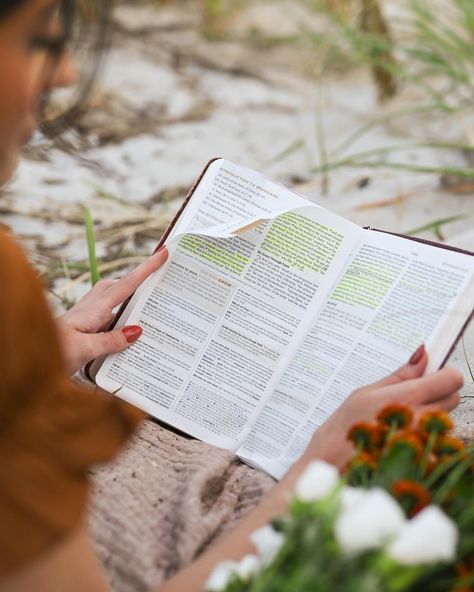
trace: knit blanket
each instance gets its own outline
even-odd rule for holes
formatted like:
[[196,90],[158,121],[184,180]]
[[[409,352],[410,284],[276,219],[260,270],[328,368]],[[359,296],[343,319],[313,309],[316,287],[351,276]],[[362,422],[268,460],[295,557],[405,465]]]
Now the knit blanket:
[[115,462],[97,469],[93,476],[93,490],[88,519],[88,528],[98,554],[102,561],[113,592],[144,592],[157,587],[166,579],[191,562],[254,507],[275,483],[270,477],[238,461],[232,453],[180,435],[148,419]]

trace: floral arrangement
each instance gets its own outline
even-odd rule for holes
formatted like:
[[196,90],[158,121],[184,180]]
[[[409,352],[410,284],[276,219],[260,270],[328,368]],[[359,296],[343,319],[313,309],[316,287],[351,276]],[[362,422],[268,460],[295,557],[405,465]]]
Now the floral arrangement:
[[351,429],[347,437],[355,444],[356,452],[341,476],[336,468],[322,461],[312,461],[298,480],[288,515],[254,532],[250,537],[257,554],[244,557],[240,562],[226,561],[217,566],[206,583],[206,591],[213,592],[331,592],[338,589],[347,592],[474,592],[474,447],[469,447],[451,434],[453,423],[445,412],[427,412],[415,422],[412,411],[403,405],[390,405],[380,412],[375,423],[357,423]]

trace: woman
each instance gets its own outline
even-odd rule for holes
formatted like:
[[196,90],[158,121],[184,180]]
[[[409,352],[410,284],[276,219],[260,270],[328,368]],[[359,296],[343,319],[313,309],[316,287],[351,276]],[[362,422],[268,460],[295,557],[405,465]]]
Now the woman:
[[[112,316],[112,309],[136,289],[144,279],[165,261],[167,254],[162,250],[121,280],[102,282],[54,325],[36,277],[13,240],[2,233],[0,237],[0,324],[2,331],[0,356],[0,591],[96,592],[108,589],[83,525],[83,517],[87,500],[89,467],[112,457],[140,419],[140,413],[118,399],[74,386],[67,376],[96,355],[119,351],[139,337],[140,327],[130,327],[108,333],[100,332]],[[235,530],[192,565],[170,580],[160,589],[165,592],[201,590],[209,571],[221,559],[238,558],[249,551],[248,535],[254,529],[285,510],[289,493],[302,469],[310,459],[321,458],[342,466],[352,450],[343,435],[354,421],[372,418],[380,407],[392,401],[406,402],[420,412],[431,406],[452,410],[458,403],[462,377],[458,372],[448,369],[423,377],[428,358],[421,346],[407,364],[394,374],[353,394],[315,435],[305,454],[266,498]],[[48,90],[71,83],[75,76],[72,61],[66,49],[64,21],[59,15],[68,13],[66,1],[60,5],[56,0],[0,0],[0,183],[6,182],[14,171],[22,145],[28,140],[38,123],[39,107]]]

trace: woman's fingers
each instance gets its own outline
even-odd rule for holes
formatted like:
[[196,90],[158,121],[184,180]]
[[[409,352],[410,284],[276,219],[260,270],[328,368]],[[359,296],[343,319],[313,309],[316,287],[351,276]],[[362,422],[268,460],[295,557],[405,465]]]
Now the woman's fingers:
[[461,389],[464,381],[463,375],[457,370],[452,368],[445,368],[435,373],[394,385],[390,385],[384,388],[385,397],[409,404],[418,405],[437,404],[441,404],[442,400],[452,395]]
[[421,345],[414,353],[408,362],[404,365],[388,376],[367,386],[366,388],[371,390],[395,384],[420,377],[423,375],[426,369],[428,361],[428,357],[424,345]]
[[142,330],[140,326],[133,325],[102,333],[93,334],[87,335],[87,348],[82,363],[84,364],[91,360],[103,355],[118,353],[126,348],[137,340],[142,335]]
[[95,284],[91,291],[91,292],[94,291],[96,293],[102,293],[109,290],[112,286],[116,284],[118,280],[116,279],[102,279]]
[[461,398],[459,392],[455,392],[448,396],[443,399],[439,400],[437,404],[426,405],[419,407],[415,414],[415,424],[422,415],[428,412],[433,412],[441,410],[439,409],[449,412],[456,408],[459,404]]
[[145,262],[140,265],[110,286],[106,294],[107,301],[111,308],[120,304],[136,291],[139,286],[154,272],[158,270],[165,262],[168,256],[168,252],[165,246],[163,246]]

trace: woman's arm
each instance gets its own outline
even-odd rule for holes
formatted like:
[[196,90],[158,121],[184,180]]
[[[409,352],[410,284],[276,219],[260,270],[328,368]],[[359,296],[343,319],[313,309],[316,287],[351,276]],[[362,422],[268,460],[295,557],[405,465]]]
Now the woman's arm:
[[0,581],[0,592],[112,592],[106,582],[105,576],[94,552],[84,526],[72,532],[67,538],[63,539],[21,570],[16,570],[14,574],[6,577]]
[[[254,552],[248,537],[253,531],[286,511],[295,483],[309,461],[319,458],[342,467],[348,460],[352,451],[351,445],[346,439],[347,430],[354,422],[372,419],[381,407],[395,401],[411,405],[415,411],[420,413],[431,407],[440,407],[447,410],[454,408],[459,402],[458,390],[462,387],[463,377],[459,372],[447,368],[428,376],[422,376],[427,364],[427,355],[423,352],[416,364],[408,364],[392,375],[385,379],[355,392],[315,434],[305,454],[276,486],[259,506],[254,510],[230,533],[219,541],[206,553],[194,563],[180,572],[161,587],[159,592],[201,592],[205,581],[215,565],[224,559],[239,559],[246,554]],[[98,563],[84,529],[80,529],[16,575],[0,583],[0,592],[85,592],[104,592],[108,590],[103,573]]]

